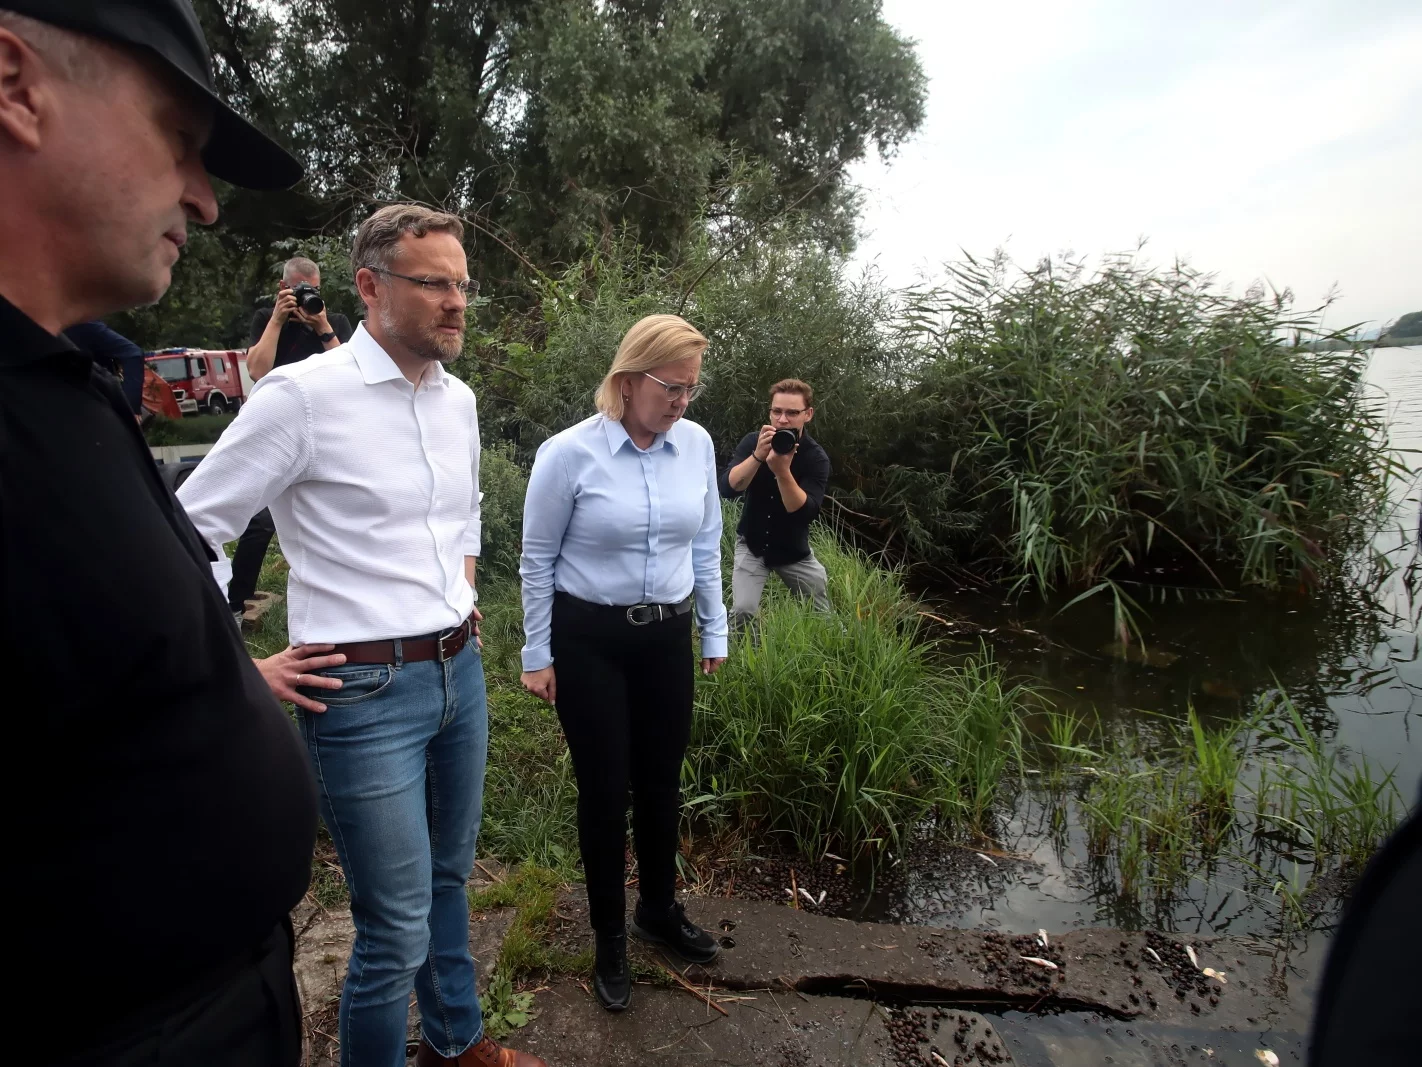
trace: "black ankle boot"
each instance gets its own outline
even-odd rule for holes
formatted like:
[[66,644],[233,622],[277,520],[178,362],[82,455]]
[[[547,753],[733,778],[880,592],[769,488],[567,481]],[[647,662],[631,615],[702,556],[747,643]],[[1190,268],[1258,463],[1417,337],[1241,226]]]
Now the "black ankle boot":
[[664,916],[658,917],[649,914],[639,899],[632,923],[632,931],[642,939],[664,945],[688,962],[702,964],[711,962],[719,955],[720,947],[712,935],[698,927],[687,918],[684,906],[677,902]]
[[626,931],[620,930],[612,933],[595,932],[595,968],[593,985],[597,998],[608,1011],[618,1012],[625,1010],[629,1006],[631,991],[631,979],[627,956]]

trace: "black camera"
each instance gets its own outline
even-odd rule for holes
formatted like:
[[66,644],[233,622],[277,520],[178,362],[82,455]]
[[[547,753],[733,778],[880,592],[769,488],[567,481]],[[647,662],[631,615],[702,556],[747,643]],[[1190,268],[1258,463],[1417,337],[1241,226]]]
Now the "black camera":
[[799,436],[799,431],[791,428],[784,428],[775,431],[771,441],[771,450],[778,454],[788,454],[794,452],[798,444]]
[[325,305],[318,289],[308,283],[301,283],[291,288],[299,308],[305,313],[313,316],[323,312]]

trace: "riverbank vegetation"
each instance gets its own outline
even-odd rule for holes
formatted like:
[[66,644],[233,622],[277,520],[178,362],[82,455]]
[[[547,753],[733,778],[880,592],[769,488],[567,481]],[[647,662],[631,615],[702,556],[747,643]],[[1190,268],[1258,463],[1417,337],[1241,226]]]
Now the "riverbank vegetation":
[[[722,672],[698,681],[692,741],[684,771],[683,854],[734,856],[759,850],[814,858],[831,851],[872,868],[926,836],[993,848],[1013,807],[1025,795],[1046,812],[1051,835],[1081,832],[1093,868],[1123,905],[1165,907],[1197,881],[1231,869],[1256,894],[1296,906],[1303,888],[1278,872],[1290,862],[1305,886],[1319,877],[1356,874],[1406,808],[1388,771],[1322,744],[1283,692],[1269,694],[1243,722],[1208,722],[1192,712],[1185,723],[1144,714],[1111,728],[1052,708],[1049,695],[1014,685],[984,651],[950,657],[935,643],[935,620],[904,593],[899,576],[820,529],[814,546],[830,577],[831,614],[817,613],[771,587],[756,635],[738,638]],[[521,606],[515,581],[494,577],[480,589],[491,733],[480,853],[539,872],[534,881],[577,880],[576,781],[555,713],[518,686]],[[345,895],[338,868],[326,847],[313,868],[313,893],[328,907]],[[279,604],[247,640],[254,654],[269,654],[285,644],[285,616]],[[285,586],[285,562],[272,550],[260,586],[278,592]],[[510,971],[527,974],[538,965],[511,952]]]
[[1286,295],[1228,294],[1205,275],[1180,265],[1159,269],[1137,256],[1109,257],[1097,266],[1064,259],[1020,269],[1001,258],[952,264],[944,284],[898,293],[850,273],[840,259],[803,244],[790,224],[751,247],[722,247],[709,240],[674,263],[618,240],[543,286],[539,313],[482,335],[462,369],[482,393],[489,430],[525,461],[545,437],[585,414],[606,357],[625,328],[646,312],[680,308],[712,339],[704,374],[711,387],[693,412],[724,452],[763,417],[764,386],[792,370],[817,385],[815,433],[836,467],[826,512],[865,544],[925,573],[980,586],[1001,583],[1020,592],[1110,593],[1125,614],[1141,588],[1158,583],[1271,588],[1315,583],[1361,543],[1383,505],[1391,460],[1378,417],[1360,388],[1367,357],[1360,351],[1302,352],[1290,338],[1319,330],[1318,315],[1292,311]]
[[1150,904],[1160,920],[1197,880],[1207,882],[1229,871],[1246,894],[1275,899],[1285,911],[1296,910],[1307,888],[1323,884],[1346,885],[1398,823],[1407,806],[1391,774],[1366,757],[1341,753],[1322,744],[1284,692],[1261,695],[1247,719],[1207,725],[1192,709],[1185,723],[1149,716],[1109,729],[1068,714],[1047,711],[1038,725],[1031,758],[1042,778],[1043,804],[1057,833],[1079,825],[1094,864],[1118,905]]

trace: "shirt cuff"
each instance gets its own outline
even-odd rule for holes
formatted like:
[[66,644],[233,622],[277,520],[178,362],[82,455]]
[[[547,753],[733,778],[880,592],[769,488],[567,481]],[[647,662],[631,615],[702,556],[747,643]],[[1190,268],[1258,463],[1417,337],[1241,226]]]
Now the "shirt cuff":
[[210,564],[214,579],[221,590],[225,599],[228,595],[228,590],[232,576],[232,567],[231,560],[223,553],[219,559],[214,561]]
[[482,547],[481,540],[481,524],[472,522],[466,530],[462,545],[462,555],[480,557]]
[[540,646],[525,646],[521,653],[522,669],[526,672],[537,671],[553,665],[553,658],[551,652],[551,646],[544,645]]
[[728,635],[716,635],[714,636],[704,636],[701,641],[701,658],[726,658],[728,654]]

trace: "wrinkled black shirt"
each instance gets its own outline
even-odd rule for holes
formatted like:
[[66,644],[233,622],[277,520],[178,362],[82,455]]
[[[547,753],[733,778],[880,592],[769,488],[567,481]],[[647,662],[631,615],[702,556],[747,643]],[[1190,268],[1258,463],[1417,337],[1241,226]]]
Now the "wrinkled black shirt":
[[720,473],[719,484],[722,496],[729,499],[744,495],[745,501],[737,531],[752,552],[771,567],[802,561],[810,555],[809,526],[819,513],[831,473],[831,464],[823,448],[806,433],[802,431],[799,447],[791,461],[790,473],[807,496],[806,503],[793,513],[785,509],[774,474],[762,463],[745,490],[737,492],[729,485],[729,471],[753,454],[759,435],[758,431],[746,435],[736,448],[730,461]]
[[13,801],[7,807],[14,837],[8,953],[34,997],[71,1004],[62,1030],[44,1038],[53,1051],[72,1054],[150,1021],[155,1010],[191,995],[257,945],[305,894],[316,827],[315,787],[298,734],[250,660],[210,567],[208,550],[159,475],[115,380],[65,338],[52,336],[0,297],[0,643],[5,659],[3,691]]

